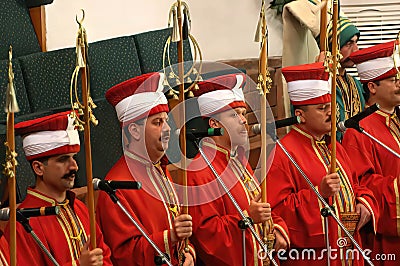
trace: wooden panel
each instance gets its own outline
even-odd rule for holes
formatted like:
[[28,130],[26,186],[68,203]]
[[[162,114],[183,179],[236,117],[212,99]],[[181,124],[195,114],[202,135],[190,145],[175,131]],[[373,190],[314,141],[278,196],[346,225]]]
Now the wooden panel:
[[35,7],[30,9],[30,14],[33,26],[34,26],[35,32],[37,36],[41,49],[43,52],[47,51],[46,40],[46,24],[45,9],[44,5],[39,7]]

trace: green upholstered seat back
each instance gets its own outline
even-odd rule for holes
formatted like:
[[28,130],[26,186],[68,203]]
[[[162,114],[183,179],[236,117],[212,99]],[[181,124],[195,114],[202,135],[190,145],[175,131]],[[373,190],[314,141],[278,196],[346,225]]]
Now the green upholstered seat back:
[[140,65],[133,37],[128,36],[124,37],[116,38],[89,44],[89,58],[91,81],[91,95],[93,99],[103,98],[107,90],[113,86],[130,78],[140,75],[141,73]]
[[[169,28],[159,30],[146,32],[139,34],[133,36],[134,38],[140,62],[141,69],[143,73],[155,72],[163,69],[163,54],[164,48],[166,41],[171,33],[171,29]],[[189,61],[192,60],[192,56],[189,44],[186,40],[184,43],[184,51],[185,61]],[[176,43],[172,43],[170,52],[172,65],[177,63],[177,54]]]
[[0,60],[8,58],[8,52],[10,43],[13,47],[13,51],[14,57],[17,57],[41,51],[30,17],[28,9],[24,0],[0,0],[0,8],[1,12],[0,21],[0,32],[1,36],[0,41]]
[[53,51],[36,53],[19,58],[24,78],[26,90],[28,95],[32,112],[36,112],[70,104],[70,80],[75,67],[75,48],[69,48]]

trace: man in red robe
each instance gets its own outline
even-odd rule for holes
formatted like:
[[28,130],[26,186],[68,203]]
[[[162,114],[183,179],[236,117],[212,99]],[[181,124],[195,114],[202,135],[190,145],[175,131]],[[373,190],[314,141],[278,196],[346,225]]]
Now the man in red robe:
[[[400,162],[399,158],[365,135],[353,129],[347,129],[343,141],[343,145],[348,153],[352,154],[352,158],[360,183],[372,190],[379,204],[380,212],[377,230],[373,243],[369,243],[373,252],[372,257],[381,256],[389,256],[389,254],[398,254],[396,260],[376,260],[376,264],[389,265],[398,265],[400,245],[400,197],[399,190]],[[400,83],[398,74],[399,60],[398,48],[394,55],[395,41],[377,45],[353,53],[350,57],[357,65],[360,79],[363,84],[368,105],[379,104],[380,110],[360,121],[360,125],[364,130],[384,143],[398,154],[400,154],[400,121],[396,109],[400,104]],[[396,63],[393,58],[397,58]]]
[[[337,216],[344,222],[347,217],[356,217],[356,213],[360,214],[360,218],[350,223],[355,231],[354,238],[359,241],[358,230],[367,224],[371,227],[375,226],[377,205],[371,191],[358,185],[355,179],[355,173],[350,164],[350,159],[342,147],[337,143],[336,159],[337,173],[330,173],[331,154],[330,147],[330,139],[326,136],[331,130],[331,113],[329,75],[324,69],[323,62],[283,68],[282,72],[288,84],[288,92],[296,114],[301,118],[301,123],[293,127],[291,131],[280,141],[301,168],[321,195],[331,203]],[[320,213],[322,206],[317,197],[294,165],[288,158],[281,148],[277,146],[273,162],[267,177],[268,198],[274,211],[284,219],[288,227],[291,240],[291,247],[286,254],[281,254],[281,265],[326,265],[328,255],[331,260],[331,265],[347,265],[346,251],[354,248],[349,240],[345,238],[345,234],[338,226],[332,217],[328,217],[328,228],[325,228],[324,219]],[[360,253],[358,261],[356,255],[352,260],[353,265],[362,265],[363,261]],[[325,238],[329,232],[329,245],[331,249],[331,254],[327,254]]]
[[[200,113],[204,117],[208,117],[208,124],[210,128],[223,128],[225,133],[221,136],[214,136],[203,140],[201,146],[206,156],[245,215],[253,220],[258,234],[260,234],[258,224],[271,220],[271,211],[269,203],[260,202],[260,188],[245,155],[245,145],[248,141],[248,134],[246,128],[247,121],[245,117],[246,111],[246,105],[242,89],[246,76],[242,74],[232,74],[217,77],[197,84],[200,89],[193,92],[197,97]],[[188,179],[189,211],[193,217],[193,235],[190,239],[197,249],[199,265],[243,265],[243,234],[245,238],[245,247],[246,265],[262,265],[262,259],[266,257],[258,243],[248,229],[242,231],[237,224],[242,218],[223,188],[219,184],[215,175],[204,159],[198,154],[190,165],[188,172]],[[282,219],[272,214],[274,225],[274,233],[276,240],[274,248],[278,249],[285,248],[290,244],[286,226]]]
[[[183,240],[191,236],[192,230],[192,219],[190,215],[180,213],[180,203],[177,197],[174,186],[165,165],[160,162],[168,146],[170,130],[168,123],[168,103],[163,93],[163,86],[164,76],[159,73],[149,73],[128,80],[109,89],[106,94],[106,98],[115,108],[123,130],[124,138],[127,142],[124,148],[124,154],[106,176],[106,180],[140,181],[142,185],[141,190],[117,190],[116,194],[122,204],[161,251],[167,255],[173,265],[177,265],[184,255],[184,266],[194,265],[195,253],[191,245],[188,252],[183,252]],[[154,258],[159,255],[118,206],[116,206],[105,192],[100,192],[97,207],[97,219],[103,231],[106,243],[111,247],[113,265],[154,265]]]
[[9,250],[9,246],[7,241],[4,236],[2,232],[1,231],[0,242],[0,266],[8,266],[9,264],[9,254],[10,256]]
[[[29,219],[29,223],[35,233],[46,248],[52,255],[59,265],[88,265],[92,266],[105,265],[111,265],[110,250],[104,243],[102,234],[97,226],[96,237],[97,248],[91,250],[90,243],[90,225],[88,211],[84,203],[75,198],[75,194],[69,190],[73,187],[78,167],[74,157],[80,149],[79,136],[74,124],[74,119],[69,111],[15,124],[15,133],[23,136],[23,146],[26,157],[30,162],[36,177],[36,183],[34,187],[28,189],[26,198],[18,208],[31,208],[59,206],[60,210],[59,214],[45,217],[33,217]],[[17,265],[55,265],[40,248],[31,235],[26,232],[21,224],[17,222]],[[4,234],[9,240],[9,223]]]

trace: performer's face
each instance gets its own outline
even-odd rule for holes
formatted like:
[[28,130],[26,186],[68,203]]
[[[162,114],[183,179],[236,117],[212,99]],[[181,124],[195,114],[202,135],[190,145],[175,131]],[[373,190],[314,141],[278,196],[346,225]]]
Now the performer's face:
[[230,148],[236,148],[237,146],[244,145],[248,140],[248,133],[246,128],[247,120],[245,116],[246,114],[246,108],[240,107],[222,112],[217,115],[217,120],[215,127],[222,127],[224,130],[224,135],[219,138],[225,143],[219,143],[226,146],[230,146]]
[[359,36],[355,35],[340,49],[340,53],[341,53],[343,57],[340,62],[342,68],[347,68],[352,67],[354,66],[354,62],[352,62],[349,58],[350,54],[354,52],[359,50],[357,45],[358,37]]
[[45,193],[50,195],[55,192],[58,193],[62,193],[69,189],[73,188],[77,170],[78,170],[78,166],[75,159],[76,153],[70,153],[66,154],[58,155],[50,157],[44,162],[34,161],[32,166],[34,171],[41,180],[39,181],[41,190]]
[[166,149],[168,149],[168,144],[170,137],[170,127],[168,124],[168,116],[166,112],[155,114],[149,117],[145,121],[144,130],[145,144],[146,150],[150,160],[154,162],[158,161],[164,154]]
[[325,104],[307,105],[304,110],[296,109],[296,115],[300,115],[302,121],[301,126],[302,127],[311,134],[318,139],[322,138],[326,134],[330,132],[331,128],[331,103],[323,103]]
[[376,99],[378,103],[383,110],[391,110],[396,106],[400,105],[400,80],[393,76],[375,83],[372,82],[370,90],[371,94],[376,96]]

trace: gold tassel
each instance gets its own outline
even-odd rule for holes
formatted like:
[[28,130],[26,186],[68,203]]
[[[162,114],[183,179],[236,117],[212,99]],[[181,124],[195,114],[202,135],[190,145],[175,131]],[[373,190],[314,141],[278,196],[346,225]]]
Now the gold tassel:
[[21,111],[20,110],[16,99],[16,95],[14,85],[14,75],[12,67],[12,47],[10,44],[9,52],[8,73],[8,79],[9,81],[7,86],[6,97],[6,101],[5,112],[9,112],[13,113]]
[[175,9],[171,12],[173,13],[172,30],[171,40],[172,42],[176,42],[180,41],[180,33],[178,20],[177,15],[177,11]]
[[187,92],[187,98],[193,98],[194,96],[193,92],[190,90]]
[[76,65],[80,67],[78,68],[82,68],[85,67],[84,57],[83,56],[81,46],[81,40],[78,36],[78,39],[76,47]]

